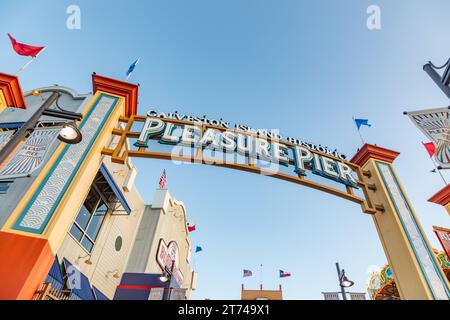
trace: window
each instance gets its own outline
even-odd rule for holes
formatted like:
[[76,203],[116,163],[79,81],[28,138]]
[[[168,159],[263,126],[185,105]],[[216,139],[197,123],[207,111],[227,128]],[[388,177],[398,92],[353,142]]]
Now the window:
[[109,208],[95,184],[91,188],[91,189],[71,228],[70,233],[88,252],[91,252],[93,248],[103,222]]
[[0,181],[0,194],[6,194],[10,186],[13,182],[11,181]]

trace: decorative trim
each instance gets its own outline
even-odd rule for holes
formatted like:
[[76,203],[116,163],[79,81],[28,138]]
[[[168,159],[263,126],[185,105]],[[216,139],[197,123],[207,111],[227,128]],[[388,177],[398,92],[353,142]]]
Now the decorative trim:
[[127,117],[137,114],[138,92],[139,86],[134,84],[113,79],[98,75],[93,73],[92,77],[93,85],[93,92],[102,91],[111,94],[124,97],[125,99],[125,116]]
[[449,229],[442,227],[437,226],[433,226],[433,229],[436,230],[447,232],[450,232],[450,229]]
[[427,245],[426,241],[413,213],[409,203],[405,196],[403,191],[392,169],[391,165],[382,162],[376,161],[376,167],[382,179],[385,186],[388,191],[389,197],[396,210],[397,215],[407,236],[408,240],[425,278],[428,286],[432,294],[433,298],[440,300],[450,300],[450,292],[440,272],[440,268],[437,264],[434,258],[434,254]]
[[3,93],[6,104],[9,107],[24,109],[26,109],[26,107],[21,87],[17,76],[9,75],[4,73],[0,73],[0,89]]
[[83,136],[83,140],[79,144],[73,145],[66,145],[61,153],[28,203],[22,211],[19,217],[15,222],[12,228],[16,230],[26,231],[31,233],[42,234],[66,192],[95,141],[102,130],[109,116],[114,109],[119,99],[116,97],[105,94],[101,94],[87,113],[84,118],[80,126],[80,130]]
[[369,144],[365,144],[362,148],[357,151],[357,152],[350,161],[351,162],[360,166],[362,166],[370,159],[378,160],[386,162],[391,163],[395,160],[400,153],[395,151],[384,148],[374,145]]
[[445,206],[450,203],[450,185],[446,185],[444,188],[439,191],[429,199],[427,200],[430,202],[442,205],[443,206]]

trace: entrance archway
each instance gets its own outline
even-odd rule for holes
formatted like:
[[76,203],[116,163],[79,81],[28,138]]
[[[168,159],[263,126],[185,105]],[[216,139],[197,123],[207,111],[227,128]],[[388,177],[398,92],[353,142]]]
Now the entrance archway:
[[[400,153],[369,144],[364,145],[349,162],[336,153],[324,152],[327,148],[320,150],[313,149],[309,144],[282,140],[278,134],[248,130],[237,125],[234,129],[229,129],[229,124],[221,120],[213,124],[208,119],[174,114],[168,117],[164,114],[151,111],[145,116],[119,117],[119,126],[112,130],[112,135],[119,138],[114,149],[104,148],[101,154],[109,156],[113,162],[124,163],[128,157],[134,157],[169,160],[205,164],[265,175],[325,192],[359,204],[364,212],[372,216],[385,253],[394,273],[401,299],[450,299],[449,284],[441,269],[408,199],[396,175],[392,163]],[[310,172],[344,185],[345,191],[309,179]],[[258,159],[277,166],[293,167],[293,175],[255,165]],[[149,147],[149,140],[173,146],[169,152],[156,151]],[[219,158],[205,156],[205,151],[221,154]],[[245,160],[240,162],[229,154],[243,156]],[[362,191],[360,196],[354,193],[358,188]],[[132,146],[126,143],[130,139],[135,141]],[[138,131],[133,131],[137,126],[143,128]]]

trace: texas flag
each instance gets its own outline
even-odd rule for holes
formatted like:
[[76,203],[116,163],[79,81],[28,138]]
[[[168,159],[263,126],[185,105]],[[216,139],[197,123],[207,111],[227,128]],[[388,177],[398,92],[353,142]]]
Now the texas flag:
[[291,275],[290,273],[286,272],[282,271],[284,270],[279,270],[280,279],[281,278],[290,277]]
[[10,38],[14,51],[18,54],[24,56],[30,56],[34,58],[46,47],[37,46],[33,46],[17,42],[8,32],[8,37]]

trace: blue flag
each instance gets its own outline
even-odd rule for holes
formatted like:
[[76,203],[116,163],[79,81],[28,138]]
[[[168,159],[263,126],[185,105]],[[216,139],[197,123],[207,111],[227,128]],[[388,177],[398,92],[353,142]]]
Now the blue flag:
[[359,130],[362,125],[364,125],[370,127],[371,127],[371,124],[368,123],[369,120],[367,119],[355,119],[354,117],[354,120],[358,130]]
[[203,250],[202,247],[198,246],[196,246],[195,253],[199,252]]
[[133,62],[128,69],[127,74],[126,72],[127,77],[133,72],[137,64],[139,63],[140,59],[139,57],[135,62]]

